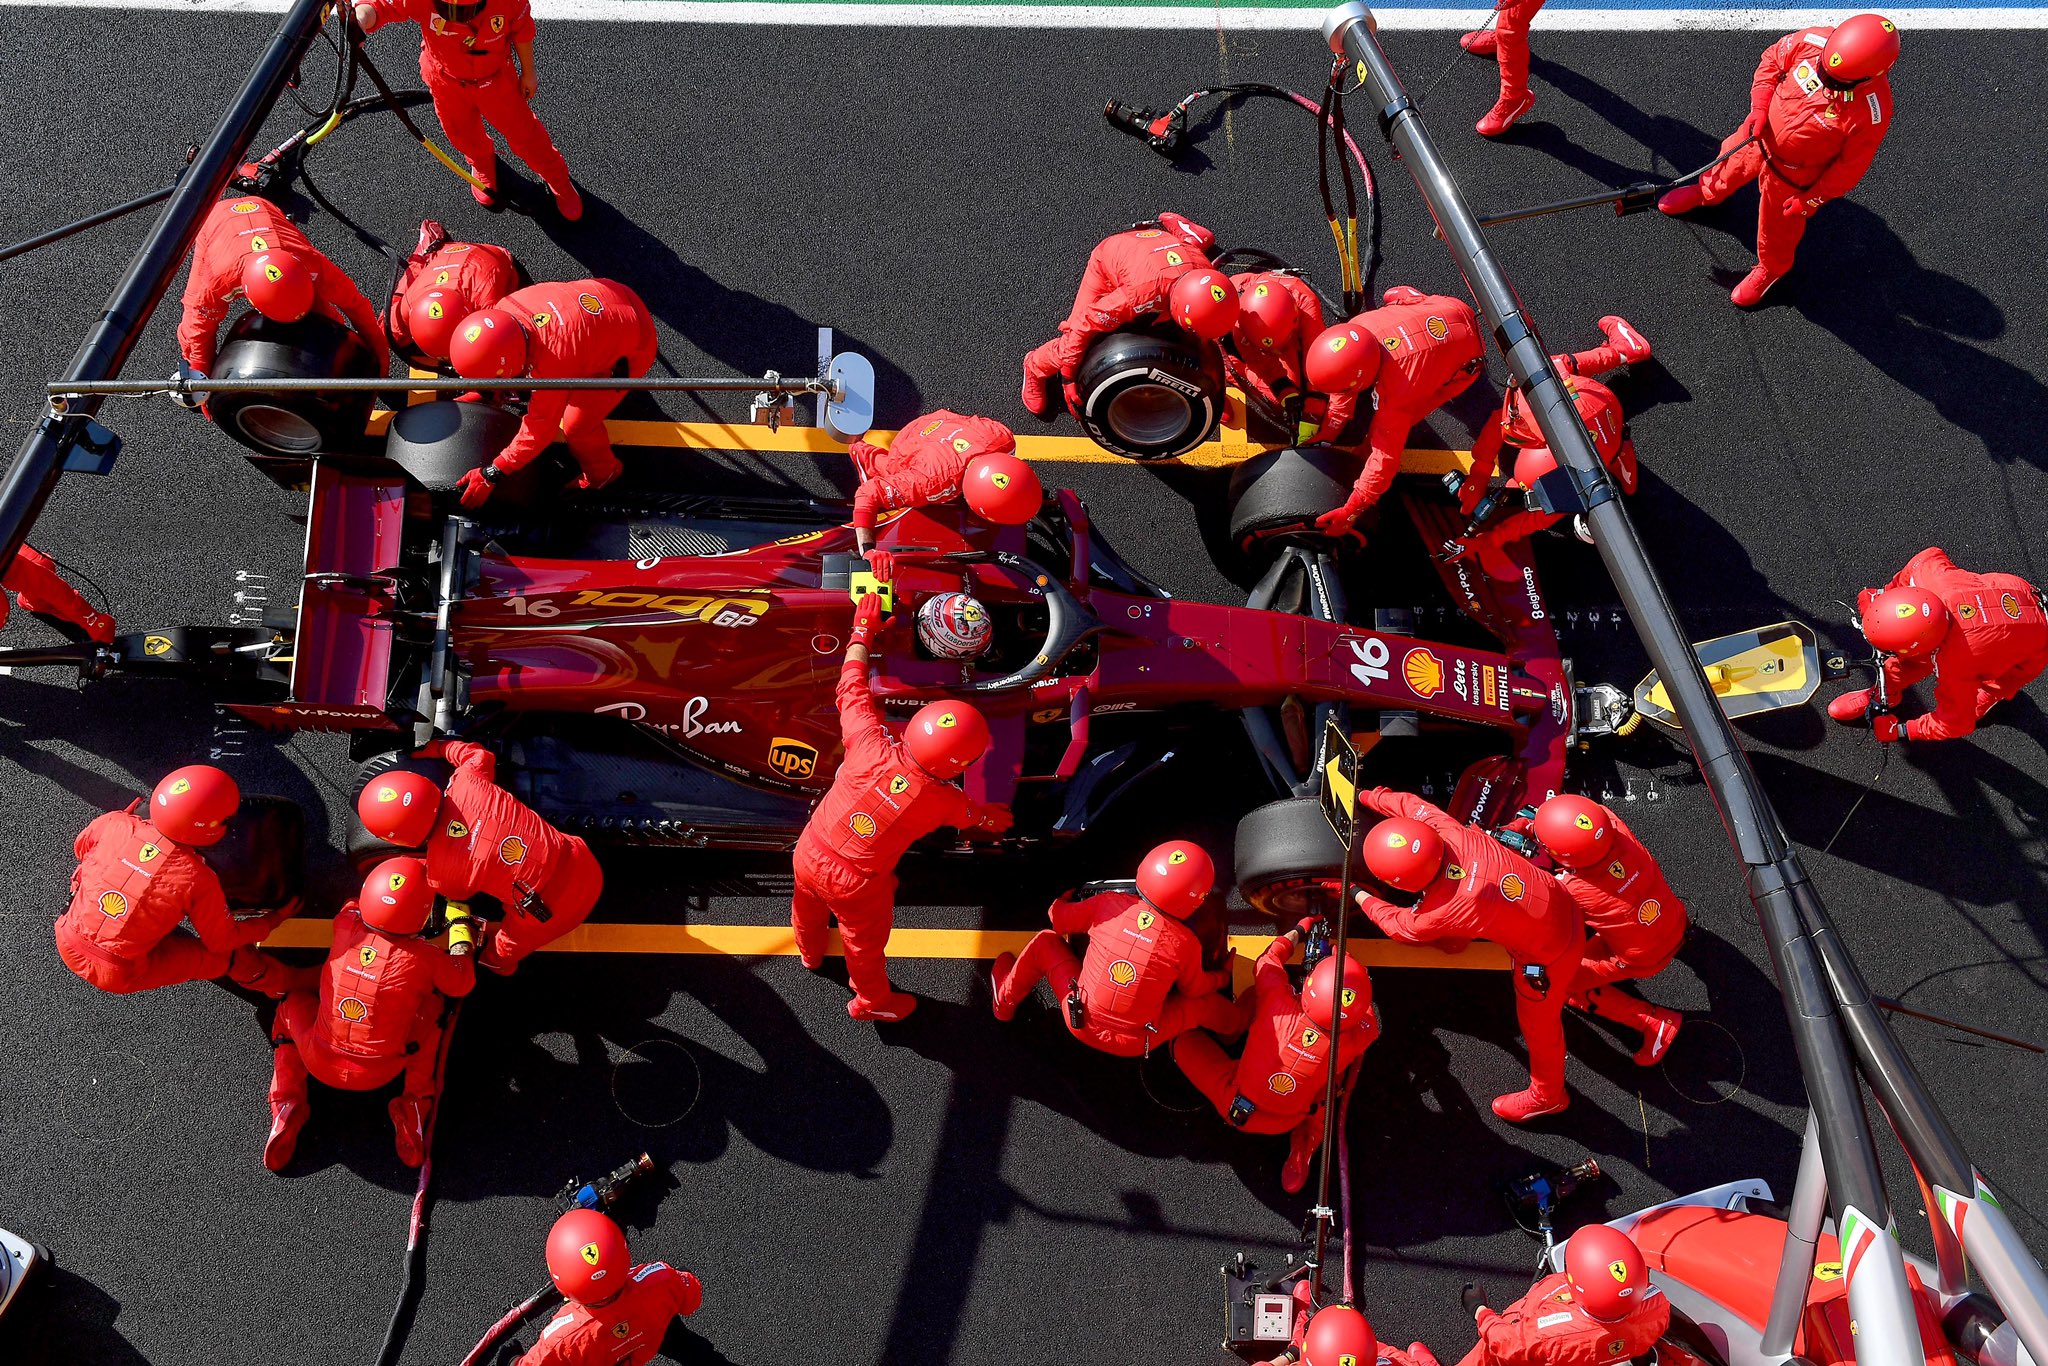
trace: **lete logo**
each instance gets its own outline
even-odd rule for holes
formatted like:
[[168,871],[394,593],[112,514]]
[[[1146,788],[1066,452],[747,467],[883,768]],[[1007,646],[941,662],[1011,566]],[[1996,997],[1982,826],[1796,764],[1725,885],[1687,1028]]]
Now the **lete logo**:
[[696,696],[689,699],[682,711],[681,732],[686,738],[693,738],[703,734],[736,734],[742,732],[741,724],[735,720],[714,721],[706,722],[702,720],[710,705],[708,697]]

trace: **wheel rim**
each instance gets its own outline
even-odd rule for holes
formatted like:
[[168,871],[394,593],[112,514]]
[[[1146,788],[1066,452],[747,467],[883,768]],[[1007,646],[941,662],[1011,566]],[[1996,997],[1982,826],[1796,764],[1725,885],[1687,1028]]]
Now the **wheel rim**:
[[243,407],[236,412],[235,419],[240,430],[249,440],[266,449],[295,454],[316,452],[322,443],[321,432],[311,422],[299,414],[275,405],[258,403]]
[[1321,895],[1321,887],[1326,878],[1309,876],[1275,883],[1245,894],[1247,901],[1260,913],[1282,920],[1296,919],[1322,908],[1317,900]]
[[1111,399],[1104,416],[1104,425],[1121,440],[1136,446],[1167,446],[1180,439],[1194,420],[1192,405],[1185,396],[1163,385],[1141,383],[1128,387]]

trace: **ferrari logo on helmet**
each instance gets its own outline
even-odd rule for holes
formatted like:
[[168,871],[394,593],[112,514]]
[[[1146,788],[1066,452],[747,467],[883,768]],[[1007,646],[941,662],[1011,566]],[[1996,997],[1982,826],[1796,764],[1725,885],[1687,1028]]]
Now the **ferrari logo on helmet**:
[[1339,1355],[1338,1362],[1338,1366],[1359,1366],[1359,1361],[1355,1354],[1346,1352]]
[[1349,343],[1350,338],[1342,334],[1329,338],[1325,344],[1328,351],[1334,354],[1346,348]]
[[1428,333],[1433,339],[1440,341],[1447,339],[1449,330],[1447,322],[1441,317],[1432,315],[1428,318],[1425,325]]
[[426,310],[427,316],[437,320],[444,317],[446,310],[441,300],[436,299],[430,301]]
[[1285,1072],[1276,1072],[1267,1079],[1268,1089],[1275,1095],[1289,1095],[1296,1089],[1297,1080],[1292,1074]]
[[388,876],[387,883],[387,891],[396,892],[402,889],[408,881],[407,877],[401,873],[393,873]]
[[272,282],[280,281],[283,277],[283,271],[274,263],[266,262],[264,266],[264,274],[266,279]]
[[1140,911],[1135,921],[1140,929],[1149,929],[1156,921],[1156,914],[1149,909]]
[[1619,1284],[1625,1284],[1628,1279],[1628,1269],[1626,1263],[1621,1260],[1613,1260],[1608,1265],[1608,1271],[1613,1280]]
[[888,791],[893,795],[899,795],[908,789],[909,783],[907,776],[898,773],[891,778]]
[[1827,62],[1830,68],[1838,67],[1841,65],[1843,58],[1841,53],[1837,52],[1828,55]]
[[1301,1036],[1301,1042],[1304,1047],[1314,1047],[1322,1037],[1317,1029],[1310,1027],[1304,1027]]
[[516,836],[508,836],[499,844],[498,855],[502,862],[515,866],[523,862],[527,853],[527,847],[524,841]]
[[1895,25],[1890,19],[1880,18],[1880,24],[1884,31],[1888,33],[1897,31]]
[[1226,299],[1226,292],[1220,284],[1211,283],[1210,292],[1213,300],[1220,303]]
[[1409,839],[1401,833],[1393,833],[1388,836],[1388,846],[1394,850],[1409,848]]
[[854,834],[864,840],[872,839],[876,832],[876,824],[872,817],[864,812],[856,812],[849,819],[849,825]]
[[145,863],[155,860],[161,853],[160,847],[153,843],[146,842],[139,847],[138,854],[140,861]]
[[1187,854],[1185,850],[1175,848],[1168,856],[1167,861],[1169,865],[1177,866],[1187,863]]
[[1647,926],[1655,923],[1661,917],[1661,903],[1655,899],[1649,899],[1642,903],[1638,910],[1637,916],[1639,923]]
[[1254,288],[1253,295],[1253,299],[1262,299],[1268,297],[1270,293],[1270,286],[1265,283],[1261,283]]
[[1000,471],[995,471],[990,474],[990,482],[998,489],[1007,489],[1011,483],[1011,479],[1008,473]]
[[189,780],[181,778],[173,782],[168,789],[168,794],[174,796],[183,795],[191,790],[191,785]]
[[343,1019],[352,1023],[359,1022],[366,1018],[368,1012],[365,1003],[357,998],[349,997],[337,1002],[337,1012]]
[[359,962],[364,968],[372,965],[377,955],[377,951],[374,946],[365,945],[360,948],[358,955]]
[[578,302],[585,312],[594,316],[602,314],[604,307],[603,301],[593,294],[585,292],[578,295]]
[[1357,992],[1354,988],[1345,987],[1340,992],[1340,1002],[1342,1008],[1347,1009],[1354,1005],[1357,999]]
[[1518,901],[1522,899],[1526,890],[1524,882],[1519,875],[1511,873],[1504,876],[1500,881],[1499,888],[1504,897],[1511,901]]
[[395,787],[388,785],[379,786],[376,795],[376,801],[381,804],[400,800],[400,793]]
[[1595,824],[1590,816],[1582,812],[1574,816],[1574,824],[1577,829],[1584,831],[1590,831],[1594,829]]
[[1121,959],[1111,963],[1108,973],[1110,980],[1120,986],[1129,986],[1136,980],[1137,970],[1130,961]]
[[125,914],[128,909],[128,903],[122,892],[110,890],[101,894],[98,900],[98,907],[104,915],[114,918]]
[[452,839],[459,839],[464,838],[470,833],[468,827],[459,820],[450,820],[445,829],[446,835]]
[[1919,610],[1913,603],[1900,603],[1894,606],[1895,617],[1899,619],[1905,619],[1913,617]]
[[580,1250],[581,1259],[588,1265],[596,1266],[601,1259],[600,1249],[595,1242],[584,1244]]
[[955,728],[958,723],[957,713],[946,711],[937,716],[935,724],[940,728]]
[[482,326],[473,324],[465,329],[463,335],[466,342],[475,343],[481,338],[483,330]]

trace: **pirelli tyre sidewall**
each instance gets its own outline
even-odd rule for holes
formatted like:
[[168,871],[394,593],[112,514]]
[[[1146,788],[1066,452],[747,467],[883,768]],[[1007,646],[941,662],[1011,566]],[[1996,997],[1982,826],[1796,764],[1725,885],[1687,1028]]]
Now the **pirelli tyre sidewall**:
[[[385,441],[385,456],[415,482],[435,494],[451,494],[465,474],[493,459],[508,445],[520,427],[520,417],[496,404],[443,399],[409,406],[395,414]],[[493,493],[493,502],[525,503],[536,485],[545,459],[502,478]]]
[[1116,331],[1093,342],[1076,373],[1080,423],[1091,439],[1111,452],[1136,460],[1168,459],[1184,454],[1211,438],[1220,423],[1225,407],[1225,380],[1218,348],[1167,324]]
[[[207,407],[215,425],[253,453],[251,461],[283,483],[294,469],[307,471],[314,456],[359,454],[373,445],[366,432],[374,397],[366,393],[339,394],[309,391],[288,393],[215,393]],[[217,354],[211,378],[225,380],[373,378],[376,374],[374,353],[347,328],[315,315],[293,323],[277,323],[250,309],[235,320]]]
[[1233,472],[1229,492],[1229,538],[1235,549],[1257,561],[1266,557],[1264,550],[1286,539],[1307,535],[1321,538],[1314,525],[1317,518],[1345,502],[1363,465],[1357,456],[1328,445],[1314,445],[1267,452],[1240,463]]
[[1242,897],[1256,910],[1287,922],[1310,911],[1310,888],[1342,876],[1343,846],[1331,827],[1317,797],[1288,798],[1256,808],[1240,819],[1235,838],[1234,874]]

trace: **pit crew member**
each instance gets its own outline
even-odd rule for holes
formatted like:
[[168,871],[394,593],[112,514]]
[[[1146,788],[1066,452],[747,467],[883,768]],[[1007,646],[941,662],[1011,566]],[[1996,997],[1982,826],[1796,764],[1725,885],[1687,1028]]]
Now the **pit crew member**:
[[[450,362],[465,379],[644,377],[655,361],[658,346],[654,317],[636,292],[612,280],[588,279],[535,285],[511,293],[490,308],[464,318],[450,344]],[[575,488],[600,489],[624,471],[614,454],[604,420],[625,397],[625,390],[579,391],[534,390],[516,436],[492,461],[466,474],[458,487],[464,508],[483,506],[498,479],[531,463],[561,434],[582,471]]]
[[1463,1299],[1475,1315],[1479,1340],[1459,1366],[1594,1366],[1642,1358],[1665,1332],[1670,1322],[1670,1303],[1650,1279],[1642,1253],[1626,1234],[1605,1225],[1591,1225],[1575,1232],[1565,1246],[1565,1270],[1542,1278],[1517,1302],[1499,1313],[1484,1303],[1484,1291],[1468,1284]]
[[874,552],[874,531],[880,512],[962,500],[977,517],[994,525],[1021,525],[1037,514],[1044,496],[1037,474],[1017,456],[1014,433],[1001,422],[942,409],[920,416],[904,427],[887,447],[856,438],[848,447],[861,479],[854,501],[853,525],[860,554],[869,557],[874,575],[887,581],[894,574],[889,552]]
[[402,355],[435,364],[445,361],[457,326],[470,315],[492,306],[521,286],[521,271],[509,250],[490,244],[450,240],[442,223],[426,219],[421,225],[419,240],[394,286],[386,317],[386,328],[393,345]]
[[623,1232],[610,1217],[597,1210],[577,1209],[564,1213],[551,1228],[545,1249],[551,1279],[567,1302],[543,1328],[534,1347],[519,1357],[514,1366],[646,1366],[657,1354],[672,1321],[695,1313],[703,1299],[699,1277],[659,1261],[633,1265]]
[[485,123],[497,129],[512,153],[526,163],[546,184],[563,219],[573,222],[582,217],[583,205],[564,158],[531,106],[539,85],[533,47],[536,31],[528,0],[362,0],[353,7],[356,21],[366,35],[388,22],[409,21],[420,24],[422,39],[419,70],[450,143],[467,159],[474,200],[486,209],[497,206],[496,150]]
[[1759,186],[1758,263],[1733,289],[1730,300],[1741,308],[1754,307],[1791,268],[1808,220],[1824,203],[1850,193],[1868,170],[1892,122],[1893,98],[1887,75],[1899,56],[1900,40],[1891,20],[1865,12],[1834,26],[1811,27],[1789,34],[1765,50],[1753,77],[1749,116],[1720,146],[1727,158],[1707,170],[1696,183],[1667,191],[1657,203],[1663,213],[1677,215],[1724,200],[1753,178]]
[[1683,1016],[1617,989],[1618,981],[1646,979],[1670,966],[1686,936],[1688,909],[1670,887],[1654,857],[1614,811],[1581,795],[1560,793],[1540,805],[1526,827],[1558,867],[1556,878],[1578,908],[1588,937],[1581,963],[1569,986],[1568,1004],[1640,1033],[1643,1041],[1633,1060],[1642,1067],[1660,1062],[1679,1032]]
[[[1228,1037],[1245,1026],[1239,1007],[1220,993],[1233,975],[1228,961],[1215,973],[1202,969],[1204,944],[1186,921],[1212,893],[1215,870],[1209,854],[1190,841],[1171,840],[1151,850],[1137,868],[1137,892],[1106,891],[1079,901],[1064,893],[1047,911],[1053,928],[1038,932],[1020,955],[1005,952],[996,958],[991,972],[993,1013],[1006,1022],[1041,980],[1049,981],[1070,1032],[1085,1044],[1115,1056],[1138,1057],[1198,1026]],[[1066,938],[1079,932],[1088,935],[1086,959],[1075,959]]]
[[[260,197],[240,196],[220,200],[209,211],[195,238],[178,331],[178,346],[189,378],[206,379],[215,362],[220,326],[233,302],[244,297],[252,308],[275,322],[294,323],[314,312],[351,328],[376,355],[378,374],[389,371],[390,348],[377,312],[348,275],[315,247],[278,206]],[[196,397],[179,400],[199,407]]]
[[1360,802],[1386,819],[1366,833],[1363,846],[1367,869],[1387,887],[1418,896],[1413,905],[1398,905],[1360,889],[1356,902],[1388,937],[1410,944],[1439,944],[1455,953],[1477,938],[1500,944],[1512,960],[1517,1016],[1530,1054],[1531,1082],[1527,1090],[1495,1098],[1491,1107],[1502,1120],[1518,1123],[1564,1110],[1569,1100],[1564,1081],[1565,1047],[1561,1016],[1584,949],[1579,911],[1553,877],[1482,830],[1463,824],[1417,796],[1376,788],[1360,794]]
[[1491,29],[1484,28],[1462,35],[1459,45],[1473,55],[1496,57],[1499,74],[1499,93],[1496,103],[1476,122],[1475,131],[1482,137],[1499,137],[1531,110],[1536,100],[1529,86],[1530,50],[1529,29],[1544,0],[1496,0],[1496,21]]
[[1340,537],[1392,487],[1410,432],[1423,418],[1467,389],[1483,369],[1483,351],[1472,308],[1461,300],[1397,285],[1384,293],[1382,306],[1323,331],[1310,346],[1305,366],[1309,387],[1332,398],[1355,397],[1368,387],[1374,390],[1378,404],[1369,430],[1366,462],[1346,502],[1317,519],[1318,530]]
[[1381,1032],[1372,1004],[1370,978],[1363,965],[1346,955],[1340,983],[1337,959],[1329,956],[1313,967],[1297,997],[1286,965],[1316,920],[1311,918],[1274,940],[1256,962],[1252,995],[1241,1005],[1247,1033],[1240,1058],[1231,1058],[1210,1034],[1186,1032],[1173,1042],[1173,1058],[1183,1073],[1229,1123],[1252,1134],[1289,1134],[1289,1149],[1280,1182],[1287,1193],[1300,1192],[1323,1135],[1321,1104],[1332,1059],[1328,1031],[1341,1017],[1339,1075],[1349,1071]]
[[[1934,710],[1902,724],[1888,709],[1869,717],[1877,738],[1883,742],[1945,740],[1970,735],[1992,706],[2017,694],[2048,667],[2048,598],[2023,579],[2008,573],[1977,574],[1958,567],[1943,549],[1931,547],[1914,556],[1883,589],[1864,589],[1859,595],[1859,621],[1865,637],[1882,657],[1886,699],[1894,707],[1908,687],[1934,673]],[[1874,699],[1871,690],[1855,690],[1832,699],[1827,710],[1835,720],[1851,724],[1870,716]]]
[[1069,412],[1078,412],[1081,400],[1074,381],[1092,340],[1150,316],[1166,315],[1204,341],[1215,342],[1228,333],[1235,321],[1236,295],[1227,278],[1211,268],[1208,255],[1216,246],[1213,232],[1179,214],[1163,211],[1157,218],[1112,235],[1092,248],[1070,316],[1060,324],[1060,335],[1025,356],[1022,405],[1035,416],[1046,419],[1054,414],[1054,383],[1061,385]]
[[952,781],[983,756],[990,742],[986,719],[971,705],[953,701],[930,702],[915,713],[900,740],[890,732],[870,691],[866,671],[870,645],[886,624],[879,596],[871,593],[859,600],[835,694],[845,752],[829,788],[810,817],[795,849],[792,925],[804,967],[818,970],[826,954],[828,917],[838,920],[853,994],[846,1009],[855,1020],[897,1021],[909,1016],[917,998],[890,986],[885,950],[892,929],[896,865],[910,844],[944,825],[999,834],[1012,823],[1008,806],[976,804]]
[[53,927],[58,954],[68,968],[91,985],[118,995],[224,976],[240,985],[280,999],[305,976],[253,946],[299,910],[300,900],[239,920],[231,913],[219,878],[197,850],[219,843],[240,804],[239,788],[224,771],[204,764],[177,768],[158,783],[147,801],[97,817],[77,836],[69,906]]
[[1233,277],[1239,296],[1238,318],[1224,353],[1229,377],[1239,388],[1282,417],[1289,439],[1304,443],[1334,441],[1356,412],[1355,393],[1332,398],[1309,391],[1304,369],[1306,350],[1324,328],[1321,301],[1303,278],[1286,272],[1254,272]]
[[424,1160],[432,1114],[440,1093],[438,1060],[447,1003],[470,993],[476,980],[473,959],[427,936],[436,897],[421,859],[403,856],[382,861],[366,876],[358,898],[344,906],[334,920],[332,945],[317,987],[294,990],[277,1009],[272,1029],[273,1073],[269,1090],[271,1125],[263,1152],[264,1166],[276,1173],[289,1163],[309,1113],[308,1077],[337,1089],[369,1092],[403,1077],[402,1090],[386,1104],[400,1161],[416,1168]]
[[4,626],[12,610],[7,594],[12,594],[22,610],[40,617],[76,643],[112,643],[115,631],[114,617],[96,610],[84,596],[62,576],[54,560],[24,542],[0,580],[0,628]]
[[1406,1352],[1379,1341],[1364,1314],[1349,1305],[1333,1304],[1316,1309],[1312,1306],[1313,1288],[1307,1278],[1297,1281],[1293,1292],[1298,1308],[1293,1341],[1287,1349],[1262,1366],[1392,1366],[1438,1366],[1437,1359],[1426,1345],[1415,1341]]
[[505,913],[478,955],[479,965],[508,976],[526,956],[582,924],[601,895],[604,874],[585,841],[562,832],[494,782],[496,755],[479,744],[437,740],[418,751],[418,757],[444,759],[454,769],[444,788],[422,773],[399,770],[379,775],[367,784],[357,799],[357,814],[368,833],[403,850],[421,850],[433,890],[449,900],[466,902],[480,891],[496,899]]

